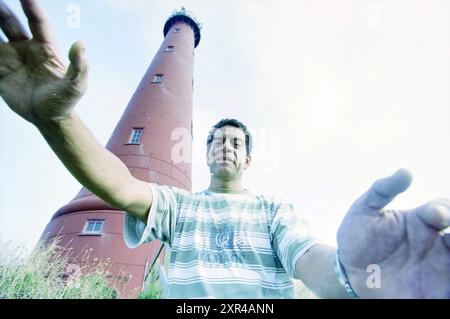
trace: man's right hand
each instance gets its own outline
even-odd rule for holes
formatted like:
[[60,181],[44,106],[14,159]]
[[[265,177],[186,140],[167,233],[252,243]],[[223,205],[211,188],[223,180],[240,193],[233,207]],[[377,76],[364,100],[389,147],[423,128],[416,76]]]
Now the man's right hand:
[[85,92],[87,83],[87,64],[83,56],[84,49],[81,43],[77,42],[72,45],[69,54],[70,64],[68,68],[62,62],[45,14],[35,0],[21,0],[22,7],[28,19],[30,29],[32,34],[32,39],[13,12],[0,0],[0,26],[10,42],[5,42],[0,37],[0,95],[12,110],[28,121],[38,126],[42,123],[58,121],[67,118],[77,102]]
[[44,12],[39,7],[36,0],[21,0],[22,7],[27,17],[33,38],[29,38],[25,29],[9,8],[0,0],[0,26],[10,42],[0,41],[0,94],[12,110],[37,127],[55,153],[75,178],[84,186],[112,207],[129,212],[144,222],[147,220],[148,212],[152,202],[152,193],[146,182],[137,179],[131,175],[129,169],[115,155],[104,148],[96,139],[72,109],[86,90],[87,65],[83,57],[83,46],[79,43],[73,44],[69,52],[70,66],[66,68],[59,55]]

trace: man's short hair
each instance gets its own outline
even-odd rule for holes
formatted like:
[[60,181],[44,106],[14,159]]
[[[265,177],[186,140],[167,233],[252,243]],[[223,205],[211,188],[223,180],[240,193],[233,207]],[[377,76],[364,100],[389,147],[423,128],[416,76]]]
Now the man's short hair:
[[225,126],[232,126],[238,128],[239,128],[243,131],[245,135],[245,140],[246,150],[248,157],[251,153],[252,147],[252,136],[250,132],[245,125],[241,122],[235,119],[223,119],[219,121],[219,122],[212,126],[212,128],[209,133],[207,139],[207,145],[209,145],[212,141],[216,130],[221,128]]

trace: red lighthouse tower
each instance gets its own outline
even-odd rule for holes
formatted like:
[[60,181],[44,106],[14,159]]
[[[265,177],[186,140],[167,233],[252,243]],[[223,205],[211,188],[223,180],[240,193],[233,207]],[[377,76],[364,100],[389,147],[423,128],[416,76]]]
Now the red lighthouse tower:
[[[179,187],[187,190],[191,190],[191,163],[192,107],[194,50],[200,40],[200,24],[183,8],[171,15],[164,25],[164,40],[128,105],[107,144],[106,148],[119,157],[125,164],[136,178],[149,182]],[[115,210],[84,188],[71,201],[56,212],[44,231],[43,237],[49,239],[59,236],[62,244],[70,247],[73,252],[71,262],[81,265],[93,263],[97,260],[111,260],[111,272],[125,288],[120,292],[123,298],[134,297],[141,291],[146,270],[153,263],[162,245],[159,241],[133,250],[126,248],[123,238],[123,212]],[[87,257],[84,251],[90,251]]]

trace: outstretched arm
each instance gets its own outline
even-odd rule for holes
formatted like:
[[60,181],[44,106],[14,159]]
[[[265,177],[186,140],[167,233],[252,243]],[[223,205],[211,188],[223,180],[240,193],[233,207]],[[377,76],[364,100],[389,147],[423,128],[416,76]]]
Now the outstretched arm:
[[303,283],[317,296],[321,298],[347,299],[352,297],[345,289],[343,285],[339,281],[335,269],[336,248],[323,244],[316,244],[309,249],[296,263],[296,271]]
[[[442,231],[449,226],[450,216],[450,200],[444,199],[436,200],[414,209],[405,211],[385,210],[385,206],[394,199],[396,195],[406,190],[411,182],[411,174],[405,170],[400,170],[391,176],[376,181],[369,190],[354,203],[346,215],[339,229],[337,236],[339,251],[339,262],[353,291],[361,298],[450,298],[450,236]],[[328,246],[319,244],[314,246],[297,261],[296,268],[298,274],[307,287],[320,297],[327,298],[345,298],[352,297],[340,282],[336,274],[341,272],[335,271],[336,257],[336,250]]]
[[89,130],[75,113],[73,108],[86,90],[88,69],[82,44],[78,42],[72,45],[69,54],[70,66],[66,67],[61,59],[46,16],[35,0],[21,0],[22,7],[27,17],[32,35],[31,37],[11,10],[0,0],[0,26],[10,42],[0,41],[0,94],[11,109],[22,117],[36,126],[56,154],[76,179],[84,186],[115,208],[127,210],[145,223],[152,199],[152,194],[146,183],[133,177],[126,166],[114,155],[98,143]]
[[152,200],[152,194],[147,184],[133,177],[126,166],[112,153],[105,149],[94,137],[90,131],[73,111],[68,117],[57,121],[41,123],[38,128],[50,146],[74,177],[83,185],[114,208],[127,211],[145,223],[147,222],[147,216]]

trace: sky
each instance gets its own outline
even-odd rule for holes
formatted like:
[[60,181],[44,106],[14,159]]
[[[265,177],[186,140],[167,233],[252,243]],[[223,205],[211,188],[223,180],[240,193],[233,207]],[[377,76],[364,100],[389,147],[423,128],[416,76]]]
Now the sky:
[[[195,52],[194,79],[194,126],[192,179],[194,191],[205,190],[209,184],[209,172],[205,162],[205,139],[210,126],[225,117],[237,118],[248,125],[255,138],[252,164],[244,176],[244,186],[256,194],[275,195],[293,204],[296,211],[310,223],[313,233],[325,242],[335,246],[337,230],[343,217],[352,203],[370,187],[375,180],[389,175],[402,167],[410,170],[414,177],[412,186],[387,206],[393,209],[410,209],[436,198],[450,197],[450,0],[261,0],[192,0],[188,1],[100,0],[41,0],[41,4],[48,13],[61,53],[66,56],[71,44],[79,40],[84,42],[90,66],[88,90],[75,109],[101,143],[105,144],[163,39],[163,24],[174,10],[186,6],[202,24],[202,38]],[[54,212],[73,198],[81,186],[62,165],[35,128],[12,112],[4,102],[0,102],[0,240],[19,243],[31,248],[37,241]],[[23,21],[24,17],[16,0],[6,0]]]

